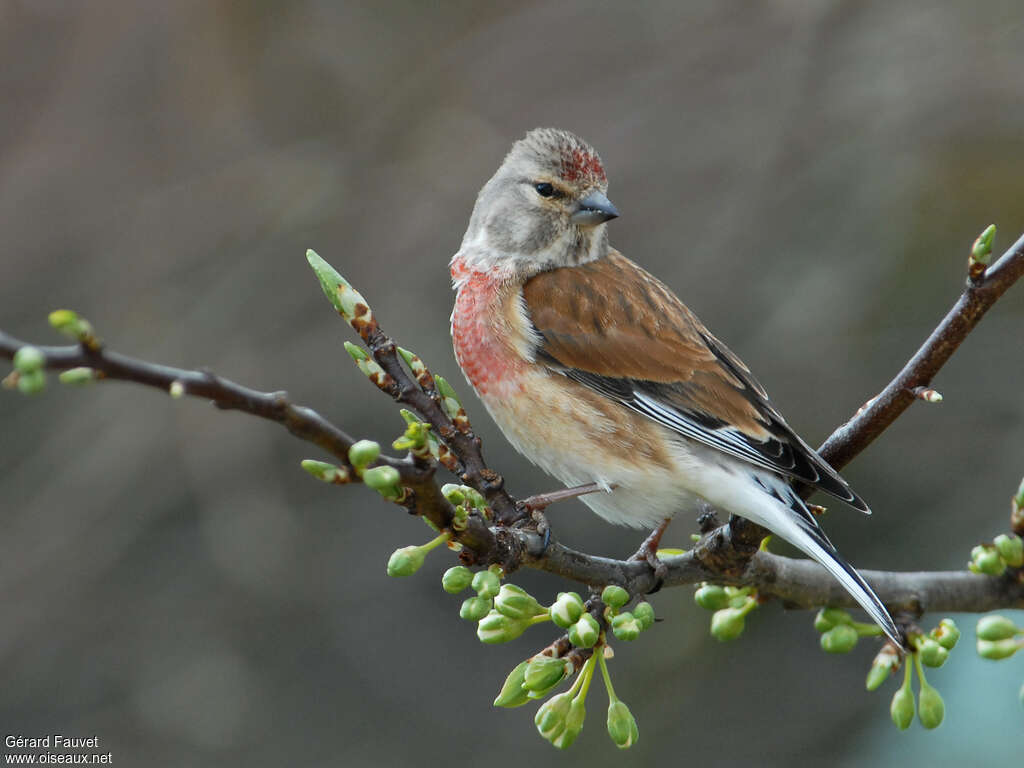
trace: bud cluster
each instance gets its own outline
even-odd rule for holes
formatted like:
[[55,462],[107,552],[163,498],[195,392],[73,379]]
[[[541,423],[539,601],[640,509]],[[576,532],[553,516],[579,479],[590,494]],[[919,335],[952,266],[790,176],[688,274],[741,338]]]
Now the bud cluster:
[[46,360],[42,350],[29,344],[19,348],[15,353],[13,358],[14,370],[4,381],[4,385],[12,389],[16,387],[22,394],[31,395],[44,391],[46,380],[44,369]]
[[632,612],[620,610],[630,602],[630,596],[627,590],[617,585],[607,585],[602,592],[601,599],[605,606],[604,616],[616,638],[625,641],[633,641],[644,631],[652,626],[655,620],[653,607],[648,602],[639,602]]
[[1024,563],[1024,541],[1014,533],[998,535],[990,545],[979,545],[974,547],[971,552],[971,558],[967,568],[974,573],[996,576],[1000,575],[1009,567],[1020,568]]
[[713,612],[709,631],[720,642],[730,641],[738,638],[744,632],[746,615],[758,607],[757,593],[750,587],[739,588],[730,586],[723,586],[707,583],[701,583],[695,593],[694,598],[697,605]]
[[878,625],[854,621],[849,613],[841,609],[823,608],[816,615],[814,621],[814,628],[821,634],[820,643],[822,650],[828,653],[840,654],[852,651],[861,636],[880,636],[882,632]]
[[1009,618],[996,614],[982,617],[978,622],[976,627],[977,647],[978,654],[983,658],[991,660],[999,660],[1008,658],[1024,648],[1024,628],[1020,628]]
[[443,495],[455,507],[455,514],[452,524],[452,528],[457,531],[465,529],[470,511],[475,510],[486,519],[491,519],[491,512],[481,494],[469,486],[453,484],[445,484],[441,490]]

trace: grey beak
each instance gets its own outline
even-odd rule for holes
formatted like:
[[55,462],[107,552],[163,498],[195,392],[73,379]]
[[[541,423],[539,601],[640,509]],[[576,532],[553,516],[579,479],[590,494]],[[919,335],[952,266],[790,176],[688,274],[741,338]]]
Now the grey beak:
[[579,209],[569,217],[573,223],[583,226],[594,226],[615,218],[620,215],[616,208],[605,195],[598,190],[594,190],[579,201]]

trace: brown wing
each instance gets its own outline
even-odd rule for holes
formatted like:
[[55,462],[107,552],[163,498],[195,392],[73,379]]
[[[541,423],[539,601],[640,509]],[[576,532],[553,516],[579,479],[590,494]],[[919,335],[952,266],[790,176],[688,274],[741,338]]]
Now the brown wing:
[[533,276],[522,288],[527,311],[541,341],[535,353],[538,361],[690,438],[757,465],[800,480],[867,511],[867,506],[832,469],[790,429],[746,366],[702,325],[693,313],[661,282],[614,250],[606,258],[576,267],[559,268]]

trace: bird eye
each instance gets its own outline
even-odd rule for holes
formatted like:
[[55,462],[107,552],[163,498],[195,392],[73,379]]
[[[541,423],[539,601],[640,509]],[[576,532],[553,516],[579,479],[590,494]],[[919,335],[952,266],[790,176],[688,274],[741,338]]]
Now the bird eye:
[[548,198],[555,196],[556,191],[552,184],[544,182],[545,183],[537,183],[535,186],[536,191],[543,197]]

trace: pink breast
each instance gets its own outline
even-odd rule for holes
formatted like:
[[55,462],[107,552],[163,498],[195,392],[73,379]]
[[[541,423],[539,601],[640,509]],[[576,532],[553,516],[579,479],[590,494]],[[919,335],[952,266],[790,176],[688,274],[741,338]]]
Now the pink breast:
[[[525,363],[512,349],[499,330],[505,319],[505,304],[514,289],[494,280],[484,273],[472,272],[463,282],[458,292],[452,317],[452,338],[457,361],[470,382],[480,395],[495,394],[514,384]],[[460,277],[456,272],[453,267],[453,275]]]

